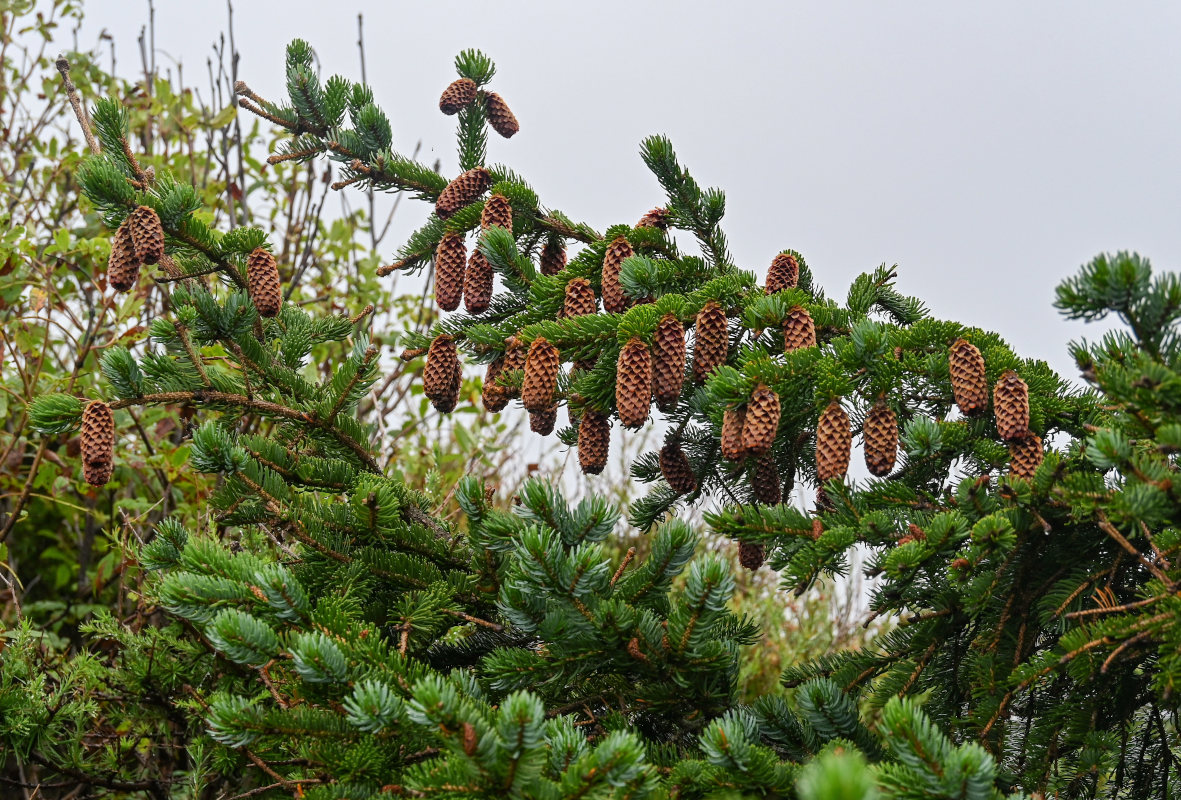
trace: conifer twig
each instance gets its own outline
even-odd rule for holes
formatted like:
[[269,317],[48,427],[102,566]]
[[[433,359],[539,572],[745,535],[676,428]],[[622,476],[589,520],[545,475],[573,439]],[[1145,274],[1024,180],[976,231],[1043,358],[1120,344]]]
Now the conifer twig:
[[57,69],[62,77],[68,100],[81,127],[91,153],[96,155],[100,153],[99,145],[93,133],[88,116],[82,106],[75,86],[69,76],[70,66],[68,59],[63,55],[59,55],[55,63]]

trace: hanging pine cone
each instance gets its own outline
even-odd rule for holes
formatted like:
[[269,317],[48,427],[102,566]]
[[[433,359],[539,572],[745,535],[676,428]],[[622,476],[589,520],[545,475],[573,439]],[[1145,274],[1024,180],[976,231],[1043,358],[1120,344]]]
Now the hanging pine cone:
[[467,257],[464,234],[457,232],[448,232],[443,235],[436,249],[435,256],[435,299],[441,310],[452,311],[457,310],[463,295],[464,281]]
[[519,124],[517,119],[501,96],[493,92],[487,92],[486,97],[486,105],[488,121],[492,128],[503,137],[510,138],[519,131]]
[[592,408],[586,408],[583,413],[579,426],[578,453],[580,468],[584,474],[601,474],[607,462],[610,443],[610,421],[608,416]]
[[602,267],[601,282],[602,287],[601,291],[604,308],[608,313],[623,313],[631,304],[624,292],[620,279],[621,265],[623,260],[634,255],[634,250],[625,237],[619,236],[606,249]]
[[[503,369],[506,372],[517,370],[523,370],[525,365],[529,349],[516,335],[509,339],[505,354],[505,361]],[[520,389],[507,389],[511,397],[517,397],[520,393]]]
[[1013,440],[1008,443],[1011,461],[1010,467],[1012,475],[1028,479],[1032,478],[1035,472],[1044,459],[1043,444],[1041,438],[1035,434],[1029,433],[1024,437]]
[[1029,433],[1029,424],[1030,414],[1028,386],[1014,370],[1007,370],[999,378],[994,388],[993,401],[998,433],[1002,439],[1009,440],[1021,439]]
[[524,372],[522,388],[522,400],[525,410],[543,412],[553,408],[561,358],[558,349],[543,337],[537,337],[530,346],[524,365]]
[[635,227],[638,228],[656,228],[662,230],[667,230],[670,224],[670,211],[666,208],[653,208],[641,217]]
[[129,230],[136,255],[143,264],[156,264],[164,253],[164,233],[160,219],[156,211],[148,206],[140,205],[129,216],[130,226]]
[[469,78],[460,78],[449,85],[443,92],[439,102],[439,108],[446,115],[454,115],[474,101],[477,96],[477,84]]
[[513,229],[512,214],[512,207],[508,198],[500,194],[493,194],[487,199],[481,215],[481,229],[486,230],[495,226],[503,228],[511,233]]
[[616,403],[618,416],[622,425],[628,428],[638,428],[647,421],[650,408],[652,375],[651,356],[647,346],[639,337],[633,337],[624,346],[620,352],[617,363],[616,388]]
[[659,462],[662,475],[670,487],[680,495],[691,493],[697,489],[697,479],[693,472],[691,465],[678,440],[674,439],[666,443],[662,448],[659,454]]
[[866,418],[863,426],[864,452],[866,465],[872,475],[880,477],[889,474],[896,462],[898,443],[898,428],[896,415],[883,399],[879,399],[872,408]]
[[774,453],[769,450],[755,460],[754,471],[752,479],[752,485],[756,502],[765,505],[779,505],[782,501],[782,496],[780,478]]
[[533,411],[529,412],[531,431],[540,435],[546,436],[552,433],[555,427],[557,415],[557,406],[553,404],[550,408],[539,411]]
[[423,373],[424,394],[431,402],[435,409],[443,413],[450,413],[457,404],[461,378],[461,368],[455,343],[451,336],[442,333],[434,339],[428,351]]
[[503,370],[505,363],[505,356],[501,355],[495,358],[488,366],[483,383],[482,394],[482,402],[487,411],[495,413],[502,411],[507,405],[510,399],[509,393],[505,388],[498,385],[497,379]]
[[492,175],[482,167],[476,167],[457,176],[440,194],[436,202],[436,213],[441,219],[446,219],[463,207],[473,202],[492,185]]
[[789,253],[780,253],[774,258],[767,275],[765,291],[767,295],[795,287],[798,285],[799,269],[798,261],[795,256]]
[[816,466],[818,478],[821,482],[844,476],[847,472],[850,460],[852,438],[849,417],[835,398],[826,408],[819,418],[816,437]]
[[260,316],[269,318],[277,316],[281,310],[282,298],[280,278],[274,256],[264,248],[260,247],[252,251],[247,260],[247,275],[248,293]]
[[543,275],[556,275],[566,267],[566,252],[560,241],[552,240],[547,240],[541,252],[540,259],[540,268]]
[[585,278],[573,278],[566,284],[564,302],[562,313],[563,317],[570,318],[597,313],[597,300],[589,280]]
[[747,406],[742,435],[742,447],[746,455],[751,456],[761,455],[769,450],[774,442],[778,428],[781,410],[779,396],[765,384],[758,384],[754,390]]
[[799,349],[816,346],[817,342],[814,322],[808,310],[801,306],[795,306],[789,312],[783,324],[785,352],[789,353]]
[[724,309],[716,301],[709,301],[697,315],[695,325],[695,340],[693,370],[694,381],[703,382],[715,368],[725,363],[728,349],[728,321]]
[[743,430],[745,421],[746,409],[744,405],[736,408],[728,408],[724,411],[720,437],[721,453],[726,460],[736,461],[742,459],[745,455],[743,444]]
[[961,338],[954,342],[949,351],[949,370],[953,393],[956,404],[964,415],[973,415],[981,413],[986,410],[988,403],[988,390],[984,360],[979,350],[966,340]]
[[92,486],[102,486],[108,482],[113,472],[114,423],[113,415],[107,403],[98,400],[89,402],[84,408],[81,421],[80,439],[83,462],[83,472],[85,481]]
[[759,543],[739,542],[738,549],[740,565],[749,571],[756,572],[765,561],[765,545]]
[[660,408],[668,409],[674,406],[680,397],[685,374],[686,352],[684,327],[676,315],[670,313],[662,317],[655,330],[653,345],[653,397]]
[[486,311],[489,306],[493,291],[494,275],[492,267],[479,249],[473,249],[468,261],[462,288],[465,308],[468,313],[477,314]]
[[134,287],[137,281],[141,263],[136,253],[130,232],[130,217],[118,227],[111,241],[111,250],[108,262],[107,280],[109,285],[118,292],[128,292]]

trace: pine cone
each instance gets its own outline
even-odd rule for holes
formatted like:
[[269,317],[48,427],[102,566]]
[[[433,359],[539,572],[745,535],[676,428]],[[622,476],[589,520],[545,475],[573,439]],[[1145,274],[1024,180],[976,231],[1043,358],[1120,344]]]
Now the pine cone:
[[795,256],[789,253],[780,253],[774,258],[767,275],[765,291],[768,295],[791,288],[795,288],[798,284],[799,270],[798,262]]
[[547,240],[541,252],[540,259],[540,268],[543,275],[556,275],[566,267],[566,256],[565,249],[559,241]]
[[616,386],[615,396],[618,416],[622,425],[627,428],[639,428],[647,421],[650,409],[652,373],[651,355],[647,346],[639,337],[633,337],[624,346],[620,352],[617,363]]
[[883,399],[879,399],[872,408],[864,421],[863,430],[865,462],[871,474],[880,477],[889,474],[896,462],[898,443],[898,428],[896,415]]
[[436,249],[435,256],[435,299],[441,309],[447,311],[455,311],[462,300],[467,256],[463,232],[448,232],[443,235]]
[[476,167],[457,176],[440,194],[436,202],[436,213],[441,219],[446,219],[463,207],[473,202],[492,185],[492,175],[482,167]]
[[428,351],[423,373],[424,394],[431,402],[435,409],[443,413],[450,413],[457,405],[461,376],[461,368],[454,339],[446,334],[441,334],[435,338]]
[[510,138],[520,130],[517,119],[503,99],[496,93],[489,91],[486,95],[486,105],[488,121],[492,128],[503,137]]
[[463,736],[462,741],[462,745],[465,755],[471,757],[476,754],[478,747],[479,737],[475,728],[470,722],[464,722],[462,726]]
[[1028,387],[1015,371],[1009,369],[1001,375],[995,386],[993,396],[994,409],[998,433],[1002,439],[1009,440],[1021,439],[1029,434],[1029,425],[1030,413]]
[[789,312],[783,324],[785,352],[816,346],[817,342],[814,322],[808,310],[801,306],[795,306]]
[[752,572],[756,571],[761,567],[765,560],[765,545],[759,543],[739,542],[738,548],[739,556],[739,561],[742,567]]
[[634,255],[634,251],[625,237],[619,236],[606,249],[602,267],[601,282],[602,287],[601,291],[604,308],[608,313],[622,313],[632,304],[624,293],[620,279],[621,265],[623,260]]
[[746,455],[751,456],[761,455],[769,450],[774,442],[778,428],[781,410],[779,396],[765,384],[758,384],[754,390],[747,406],[742,435],[742,447]]
[[550,408],[539,411],[533,411],[529,412],[530,422],[530,427],[533,432],[543,436],[551,434],[554,430],[557,416],[557,405],[552,405]]
[[985,362],[979,350],[966,340],[961,338],[954,342],[949,351],[949,369],[954,398],[957,406],[964,415],[973,415],[981,413],[986,410],[988,403],[988,389],[985,371]]
[[608,416],[592,408],[586,408],[583,413],[579,426],[578,453],[580,468],[584,474],[601,474],[607,462],[610,443],[610,421]]
[[137,281],[141,263],[137,255],[131,238],[129,217],[119,227],[111,240],[111,250],[108,262],[107,280],[109,285],[118,292],[128,292],[134,287]]
[[486,230],[496,225],[512,233],[513,229],[512,214],[512,207],[508,198],[500,194],[494,194],[489,197],[484,206],[481,216],[481,229]]
[[84,478],[87,483],[96,487],[104,485],[109,481],[113,471],[114,423],[112,412],[107,404],[96,400],[87,404],[83,411],[80,434]]
[[728,408],[724,411],[720,437],[721,453],[726,460],[736,461],[741,459],[745,456],[745,452],[742,441],[746,412],[745,406]]
[[663,316],[655,329],[653,347],[653,396],[659,407],[666,410],[674,406],[680,397],[685,375],[686,351],[684,327],[676,315],[670,313]]
[[477,96],[477,84],[469,78],[460,78],[449,85],[444,91],[439,102],[439,108],[446,115],[454,115],[474,101]]
[[822,483],[834,478],[843,477],[847,472],[850,460],[852,438],[849,417],[835,398],[826,408],[819,418],[816,437],[816,466],[818,478]]
[[691,493],[697,489],[697,479],[693,472],[691,465],[678,440],[674,439],[666,443],[662,448],[659,454],[659,462],[662,475],[670,487],[680,495]]
[[522,388],[522,401],[526,410],[533,412],[546,412],[554,406],[554,397],[557,386],[560,363],[560,354],[557,348],[542,337],[538,337],[530,345],[524,367],[524,374]]
[[260,246],[252,251],[247,260],[247,275],[248,293],[260,316],[270,318],[278,315],[282,305],[281,283],[275,259],[271,253]]
[[156,211],[148,206],[140,205],[129,216],[130,226],[129,230],[136,255],[143,264],[156,264],[164,253],[164,233],[160,219]]
[[493,291],[494,274],[491,266],[484,255],[477,249],[473,249],[467,263],[466,274],[463,281],[463,291],[465,310],[471,314],[482,313],[488,309]]
[[566,285],[562,317],[570,318],[597,313],[597,300],[589,280],[585,278],[573,278]]
[[702,383],[715,368],[725,363],[728,350],[728,321],[724,310],[716,301],[709,301],[696,316],[693,376],[695,381]]
[[497,379],[505,367],[505,356],[501,355],[495,358],[488,366],[483,383],[482,396],[482,401],[487,411],[495,413],[503,410],[507,405],[510,399],[508,390],[498,385]]
[[1035,434],[1029,432],[1025,437],[1013,440],[1008,443],[1011,461],[1010,467],[1012,475],[1028,479],[1032,478],[1035,472],[1044,459],[1043,444],[1041,438]]
[[[529,348],[515,336],[509,339],[505,354],[505,361],[503,369],[507,372],[517,370],[523,370],[525,365]],[[507,390],[513,397],[519,396],[520,391],[515,389]]]
[[641,217],[635,227],[638,228],[657,228],[661,230],[667,230],[670,223],[669,217],[671,212],[666,208],[653,208]]
[[765,505],[779,505],[782,501],[782,494],[779,473],[774,453],[769,450],[756,458],[752,483],[756,502]]

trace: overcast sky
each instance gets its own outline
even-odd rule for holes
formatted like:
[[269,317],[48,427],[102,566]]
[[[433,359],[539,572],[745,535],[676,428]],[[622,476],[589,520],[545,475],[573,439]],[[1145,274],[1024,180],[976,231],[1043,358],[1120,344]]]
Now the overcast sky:
[[[827,293],[842,299],[852,277],[883,262],[900,265],[899,289],[924,297],[937,316],[1000,331],[1022,355],[1044,359],[1072,378],[1076,374],[1064,347],[1084,326],[1062,322],[1051,306],[1055,284],[1099,252],[1135,248],[1164,270],[1181,264],[1181,4],[1136,2],[849,3],[590,2],[566,3],[321,0],[237,1],[234,8],[243,79],[269,99],[282,96],[284,46],[293,37],[304,37],[317,49],[324,72],[358,79],[357,12],[365,14],[368,78],[394,126],[396,148],[409,153],[417,140],[454,175],[453,121],[436,110],[439,93],[455,76],[452,59],[461,48],[481,47],[499,66],[492,88],[504,96],[521,121],[521,133],[507,141],[492,135],[490,160],[509,164],[531,181],[544,202],[598,228],[635,220],[663,196],[637,155],[646,134],[666,133],[701,184],[721,186],[729,198],[725,226],[737,263],[762,275],[774,254],[787,246],[802,251]],[[183,60],[188,80],[196,79],[227,16],[224,2],[159,0],[156,14],[158,60]],[[120,72],[130,72],[147,2],[100,0],[89,4],[83,45],[106,27],[118,41]],[[425,219],[430,208],[418,203],[402,220],[403,232]],[[384,247],[387,258],[401,241],[391,237]]]

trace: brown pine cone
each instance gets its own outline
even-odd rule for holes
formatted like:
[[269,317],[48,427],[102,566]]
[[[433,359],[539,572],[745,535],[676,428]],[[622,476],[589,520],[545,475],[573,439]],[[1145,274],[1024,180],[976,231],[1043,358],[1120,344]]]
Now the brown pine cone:
[[462,740],[462,745],[465,755],[471,757],[476,754],[478,747],[479,737],[475,728],[470,722],[464,722],[462,726],[463,737]]
[[[505,361],[503,369],[506,372],[517,370],[523,370],[525,365],[529,348],[515,336],[509,339],[505,354]],[[514,397],[519,396],[520,391],[515,389],[507,390]]]
[[774,258],[767,275],[765,291],[768,295],[791,288],[795,288],[798,284],[799,270],[798,262],[794,255],[787,253],[780,253]]
[[667,230],[670,223],[669,217],[670,213],[668,209],[659,207],[652,209],[642,216],[635,226],[637,228],[657,228],[661,230]]
[[457,176],[440,194],[436,202],[436,213],[441,219],[446,219],[460,209],[478,199],[480,195],[492,185],[492,175],[482,167],[476,167]]
[[508,198],[500,194],[494,194],[489,197],[484,206],[481,216],[481,228],[485,230],[495,226],[502,227],[511,233],[513,229],[512,214],[512,207]]
[[457,405],[461,376],[461,369],[456,346],[452,337],[446,334],[441,334],[435,338],[428,351],[423,373],[424,394],[431,402],[435,409],[443,413],[450,413]]
[[695,341],[693,367],[693,379],[702,383],[715,368],[725,363],[728,350],[728,321],[724,309],[716,301],[709,301],[697,315],[695,325]]
[[542,412],[547,411],[554,406],[554,397],[557,386],[561,359],[558,349],[543,337],[538,337],[530,345],[524,367],[524,374],[522,388],[522,402],[527,411]]
[[556,275],[566,267],[566,254],[565,249],[559,241],[547,240],[541,252],[540,259],[540,268],[543,275]]
[[651,356],[647,346],[639,337],[633,337],[624,346],[620,352],[617,363],[616,386],[616,404],[619,420],[624,427],[637,428],[643,425],[648,419],[651,401],[651,387],[652,375]]
[[141,264],[141,260],[137,257],[130,233],[130,217],[119,226],[111,240],[111,250],[108,262],[107,280],[109,285],[118,292],[128,292],[136,285]]
[[140,205],[129,216],[130,226],[129,230],[136,255],[142,263],[151,265],[157,263],[164,253],[164,233],[160,219],[156,211],[148,206]]
[[439,102],[439,108],[446,115],[453,115],[462,110],[476,99],[478,87],[476,83],[468,78],[460,78],[449,85],[443,92]]
[[680,396],[685,377],[686,351],[684,327],[676,315],[670,313],[662,317],[655,330],[653,345],[653,397],[660,408],[667,410],[676,404]]
[[247,275],[248,293],[260,316],[270,318],[278,315],[282,305],[281,283],[275,259],[271,253],[260,246],[252,251],[247,260]]
[[852,438],[849,417],[838,401],[834,399],[821,414],[817,425],[816,444],[816,466],[818,478],[821,482],[844,476],[847,472],[850,460]]
[[566,284],[564,302],[562,313],[563,317],[570,318],[597,313],[597,300],[589,280],[585,278],[573,278]]
[[872,408],[864,421],[863,430],[865,463],[871,474],[880,477],[890,473],[896,461],[898,445],[898,427],[896,415],[883,399],[879,399]]
[[473,250],[468,260],[463,286],[464,305],[467,312],[473,314],[482,313],[488,309],[493,292],[494,274],[493,270],[486,258],[478,248]]
[[630,244],[625,237],[619,236],[606,249],[602,267],[601,282],[602,287],[601,291],[604,309],[610,313],[621,313],[627,310],[631,303],[625,294],[620,279],[621,265],[623,260],[634,255],[634,251]]
[[742,438],[746,412],[745,406],[728,408],[724,411],[720,437],[721,453],[726,460],[736,461],[742,459],[745,455]]
[[1037,469],[1041,464],[1044,458],[1043,445],[1041,438],[1033,433],[1028,433],[1025,437],[1013,440],[1008,443],[1011,461],[1010,468],[1013,475],[1028,479],[1032,478]]
[[601,474],[607,462],[610,443],[610,420],[608,416],[592,408],[586,408],[583,413],[579,426],[578,453],[580,468],[584,474]]
[[557,415],[557,405],[554,405],[549,408],[539,411],[533,411],[529,412],[531,431],[540,435],[546,436],[552,433],[555,427]]
[[765,545],[759,543],[739,542],[738,548],[739,556],[739,561],[742,567],[753,572],[758,570],[765,561]]
[[502,411],[507,405],[510,399],[509,391],[497,384],[497,379],[503,370],[505,363],[505,356],[501,355],[495,358],[488,366],[483,383],[482,394],[482,401],[487,411],[495,413]]
[[464,234],[457,232],[448,232],[443,235],[436,249],[435,256],[435,299],[441,310],[452,311],[457,309],[463,296],[467,257]]
[[107,403],[98,400],[89,402],[84,408],[81,421],[80,439],[83,462],[83,473],[85,481],[92,486],[103,486],[109,481],[113,471],[114,426],[113,415]]
[[993,396],[994,409],[998,433],[1003,440],[1021,439],[1029,434],[1030,412],[1028,386],[1014,370],[1007,370],[1000,377],[995,386]]
[[953,393],[956,404],[964,415],[974,415],[984,412],[988,405],[988,390],[984,360],[979,350],[966,340],[961,338],[954,342],[949,351],[949,370]]
[[779,396],[765,384],[758,384],[754,390],[748,403],[743,427],[742,446],[747,456],[761,455],[769,450],[774,442],[778,428],[781,410]]
[[674,439],[666,443],[662,448],[659,454],[659,462],[662,475],[671,488],[679,494],[689,494],[697,489],[697,479],[693,472],[691,465],[678,440]]
[[789,312],[783,324],[785,351],[789,353],[795,350],[816,346],[817,342],[814,322],[808,310],[801,306],[795,306]]
[[501,96],[493,92],[487,92],[486,97],[486,105],[488,121],[492,128],[503,137],[510,138],[519,131],[519,124],[517,119]]
[[782,501],[782,492],[779,473],[774,453],[769,450],[756,458],[752,483],[756,502],[765,505],[779,505]]

